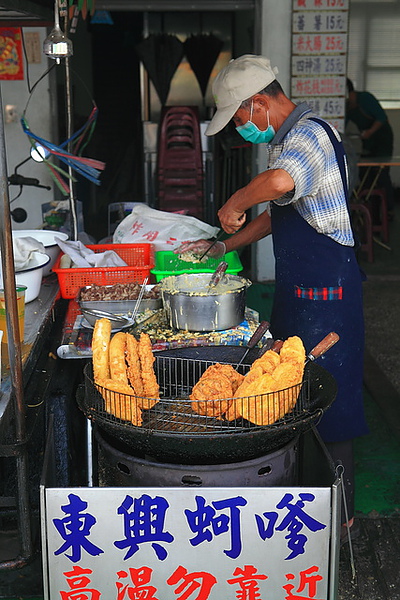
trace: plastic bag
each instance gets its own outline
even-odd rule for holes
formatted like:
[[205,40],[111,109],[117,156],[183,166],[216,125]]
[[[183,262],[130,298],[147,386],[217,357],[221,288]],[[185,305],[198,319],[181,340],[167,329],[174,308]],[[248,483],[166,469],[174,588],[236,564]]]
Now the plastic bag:
[[156,251],[172,250],[183,242],[188,240],[209,239],[216,236],[219,232],[219,228],[207,224],[194,217],[180,214],[162,211],[151,208],[144,204],[139,204],[133,207],[132,212],[119,223],[113,235],[113,243],[149,243],[153,244]]

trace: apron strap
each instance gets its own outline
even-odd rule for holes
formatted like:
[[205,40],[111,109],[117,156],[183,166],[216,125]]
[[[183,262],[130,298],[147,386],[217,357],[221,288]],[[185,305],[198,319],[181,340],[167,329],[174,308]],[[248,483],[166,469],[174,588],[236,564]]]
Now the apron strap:
[[348,204],[348,188],[346,172],[345,159],[345,153],[343,145],[336,137],[333,132],[330,126],[324,121],[318,118],[314,117],[309,117],[309,119],[321,125],[325,130],[333,146],[336,156],[337,161],[339,168],[346,200]]
[[349,204],[349,193],[346,173],[345,156],[345,152],[343,144],[337,139],[328,123],[316,117],[309,117],[309,119],[321,125],[325,130],[333,146],[335,153],[342,181],[348,211],[354,240],[354,248],[356,252],[361,247],[361,243],[358,235],[354,229]]

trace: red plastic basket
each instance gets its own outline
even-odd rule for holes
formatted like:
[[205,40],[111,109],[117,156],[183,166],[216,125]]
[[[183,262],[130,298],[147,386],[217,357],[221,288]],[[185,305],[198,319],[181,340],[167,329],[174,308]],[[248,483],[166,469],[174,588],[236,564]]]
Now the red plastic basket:
[[154,266],[154,246],[151,244],[106,244],[102,245],[88,245],[87,247],[97,253],[113,250],[126,262],[128,266],[118,267],[60,268],[61,253],[52,269],[57,274],[60,288],[61,296],[67,299],[75,298],[79,290],[84,286],[93,284],[102,285],[111,285],[117,283],[135,282],[142,283],[146,277],[150,277],[150,271]]

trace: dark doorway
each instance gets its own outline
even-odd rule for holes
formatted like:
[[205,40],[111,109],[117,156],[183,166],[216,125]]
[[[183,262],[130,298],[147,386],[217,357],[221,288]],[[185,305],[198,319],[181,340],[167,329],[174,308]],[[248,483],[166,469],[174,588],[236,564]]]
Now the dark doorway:
[[142,13],[135,12],[123,13],[112,13],[113,26],[103,25],[89,25],[92,41],[93,65],[93,94],[99,109],[99,115],[96,128],[91,144],[92,154],[107,164],[101,178],[101,185],[95,191],[94,214],[85,214],[85,229],[98,240],[106,236],[108,220],[107,215],[108,205],[113,202],[133,202],[143,200],[143,153],[140,84],[140,64],[134,47],[142,37],[143,19]]

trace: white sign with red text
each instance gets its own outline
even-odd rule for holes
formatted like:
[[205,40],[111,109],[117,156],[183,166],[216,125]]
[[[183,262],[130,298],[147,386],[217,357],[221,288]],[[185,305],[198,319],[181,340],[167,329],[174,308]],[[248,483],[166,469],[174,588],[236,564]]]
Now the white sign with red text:
[[319,10],[319,11],[336,9],[334,10],[348,10],[349,6],[349,0],[293,0],[293,10]]

